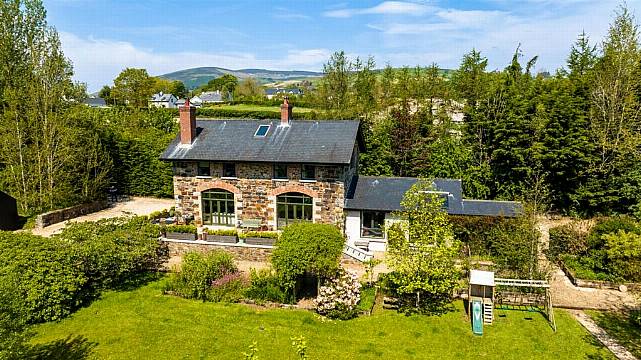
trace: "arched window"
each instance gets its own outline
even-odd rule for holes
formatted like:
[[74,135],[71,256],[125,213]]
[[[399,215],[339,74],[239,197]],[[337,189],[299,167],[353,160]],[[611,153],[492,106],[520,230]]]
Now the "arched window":
[[293,223],[303,221],[310,222],[312,221],[313,207],[312,205],[313,199],[309,196],[299,193],[286,193],[281,195],[277,196],[276,205],[277,203],[277,226],[279,229]]
[[202,191],[202,212],[203,224],[208,225],[235,225],[235,217],[234,194],[228,191],[220,189]]

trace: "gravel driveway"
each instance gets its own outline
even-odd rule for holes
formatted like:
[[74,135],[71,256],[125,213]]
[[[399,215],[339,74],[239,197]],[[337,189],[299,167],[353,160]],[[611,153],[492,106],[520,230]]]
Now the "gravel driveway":
[[128,200],[111,205],[110,207],[101,211],[93,213],[69,220],[67,222],[57,223],[43,228],[31,230],[33,234],[44,236],[50,236],[59,232],[65,227],[68,222],[75,222],[96,221],[102,219],[117,217],[127,215],[148,215],[156,211],[167,209],[175,205],[175,200],[171,199],[165,199],[141,197],[133,197]]

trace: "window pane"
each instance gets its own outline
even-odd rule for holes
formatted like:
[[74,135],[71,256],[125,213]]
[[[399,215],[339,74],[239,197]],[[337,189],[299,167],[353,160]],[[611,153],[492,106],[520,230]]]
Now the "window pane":
[[301,174],[301,179],[306,180],[315,180],[315,166],[311,165],[302,165]]
[[234,194],[223,190],[213,190],[209,191],[202,192],[203,214],[203,223],[210,225],[212,224],[223,225],[233,225],[235,213]]
[[312,221],[313,217],[313,213],[312,198],[303,194],[297,193],[288,193],[277,197],[277,225],[279,229],[294,222],[307,221]]
[[273,178],[276,179],[286,179],[288,178],[287,173],[287,165],[285,164],[274,164],[274,171]]
[[383,228],[385,217],[385,212],[366,211],[362,211],[362,218],[361,237],[369,237],[382,238],[384,234],[383,233]]
[[210,167],[208,162],[198,162],[198,176],[210,176]]
[[223,166],[223,177],[236,177],[236,164],[234,163],[224,163]]
[[255,134],[255,136],[259,137],[263,137],[266,136],[270,126],[268,125],[260,125],[257,130]]

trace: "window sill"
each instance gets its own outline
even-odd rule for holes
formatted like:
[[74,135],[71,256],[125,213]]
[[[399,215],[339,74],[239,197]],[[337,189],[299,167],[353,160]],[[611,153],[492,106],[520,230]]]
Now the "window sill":
[[212,176],[203,176],[199,175],[195,177],[198,179],[212,179]]
[[301,179],[300,182],[303,183],[313,183],[317,182],[317,180],[307,179]]
[[272,181],[284,182],[289,181],[289,179],[273,178]]
[[238,177],[221,177],[222,180],[238,180]]

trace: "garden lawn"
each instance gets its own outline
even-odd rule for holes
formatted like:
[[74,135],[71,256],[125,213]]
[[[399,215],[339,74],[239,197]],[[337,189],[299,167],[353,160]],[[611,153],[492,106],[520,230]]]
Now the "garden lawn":
[[32,342],[42,344],[72,338],[79,342],[84,338],[95,345],[91,357],[98,359],[241,359],[252,343],[256,341],[259,359],[296,359],[291,337],[303,335],[307,342],[310,359],[503,359],[611,359],[611,355],[564,311],[557,311],[558,332],[554,333],[541,315],[535,312],[499,310],[494,325],[486,326],[484,337],[473,336],[461,302],[454,303],[454,311],[441,316],[405,316],[389,310],[380,310],[371,316],[347,321],[328,321],[308,311],[278,309],[264,310],[238,304],[207,303],[161,295],[163,279],[132,291],[108,292],[100,299],[66,319],[57,323],[46,323],[35,327],[36,336]]
[[622,346],[623,346],[635,356],[641,359],[641,329],[633,325],[626,315],[616,312],[594,311],[586,311],[587,314],[603,329]]

